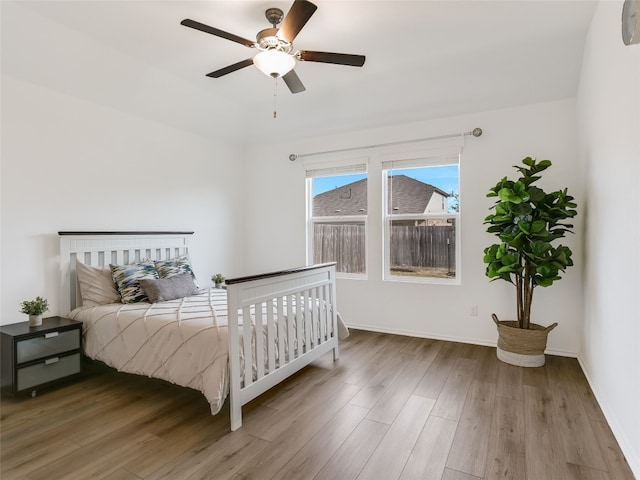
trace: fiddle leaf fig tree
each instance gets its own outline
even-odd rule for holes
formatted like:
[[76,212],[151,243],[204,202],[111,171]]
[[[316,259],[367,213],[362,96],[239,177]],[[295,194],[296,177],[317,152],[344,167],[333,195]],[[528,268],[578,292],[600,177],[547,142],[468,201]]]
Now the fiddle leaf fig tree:
[[484,261],[487,265],[485,274],[493,280],[501,279],[510,282],[516,287],[517,312],[518,328],[528,329],[534,289],[539,286],[548,287],[561,278],[560,273],[573,264],[571,257],[572,253],[569,247],[561,245],[554,246],[553,242],[572,232],[573,225],[566,222],[577,214],[574,198],[567,193],[567,189],[547,193],[533,184],[541,178],[540,173],[551,166],[551,161],[545,159],[539,162],[527,156],[522,162],[523,166],[514,166],[521,176],[514,181],[504,177],[488,192],[487,197],[496,197],[496,201],[492,208],[493,213],[486,217],[484,223],[489,225],[486,232],[495,234],[500,241],[484,249]]

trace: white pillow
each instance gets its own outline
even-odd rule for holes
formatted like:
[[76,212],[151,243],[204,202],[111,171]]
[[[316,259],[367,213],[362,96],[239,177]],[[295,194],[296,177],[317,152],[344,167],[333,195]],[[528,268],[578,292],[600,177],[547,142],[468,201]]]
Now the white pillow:
[[120,303],[121,299],[115,284],[109,267],[97,267],[86,265],[80,262],[76,262],[76,271],[81,293],[83,306],[93,306],[114,303]]

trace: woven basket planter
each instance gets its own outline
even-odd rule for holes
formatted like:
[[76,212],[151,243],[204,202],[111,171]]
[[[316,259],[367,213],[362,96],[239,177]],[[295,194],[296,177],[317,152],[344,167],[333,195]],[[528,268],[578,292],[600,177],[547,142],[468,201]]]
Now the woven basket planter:
[[492,317],[497,326],[499,335],[497,349],[497,356],[499,360],[512,365],[527,367],[539,367],[544,365],[545,361],[545,357],[544,353],[546,349],[548,333],[559,324],[555,323],[547,327],[531,323],[529,329],[524,329],[518,328],[518,322],[514,321],[500,321],[496,315],[492,313]]

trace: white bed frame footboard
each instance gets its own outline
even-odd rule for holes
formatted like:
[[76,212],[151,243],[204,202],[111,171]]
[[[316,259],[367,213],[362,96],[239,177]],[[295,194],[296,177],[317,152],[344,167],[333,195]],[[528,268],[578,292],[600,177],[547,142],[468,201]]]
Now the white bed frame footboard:
[[[339,357],[335,280],[335,262],[247,277],[226,280],[229,324],[230,404],[231,430],[237,430],[242,424],[242,406],[331,350],[335,361]],[[63,316],[80,305],[80,294],[76,273],[77,260],[91,266],[106,266],[110,263],[130,263],[146,258],[157,260],[167,259],[189,253],[189,243],[193,232],[59,232],[61,283],[60,312]],[[242,322],[246,323],[249,318],[253,335],[241,335]],[[263,344],[265,348],[255,348]]]
[[[231,430],[235,430],[242,425],[241,407],[332,349],[335,361],[339,356],[335,284],[335,262],[267,274],[227,280],[229,314],[230,354],[230,400]],[[253,335],[240,335],[239,318],[252,320]],[[243,358],[245,369],[240,363]],[[251,344],[254,336],[256,344]],[[264,349],[255,346],[265,345]],[[256,368],[245,368],[252,365]]]

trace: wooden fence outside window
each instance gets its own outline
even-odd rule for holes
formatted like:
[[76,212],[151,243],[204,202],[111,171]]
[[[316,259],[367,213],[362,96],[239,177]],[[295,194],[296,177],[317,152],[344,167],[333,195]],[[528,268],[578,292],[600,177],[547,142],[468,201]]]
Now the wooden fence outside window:
[[[434,268],[446,269],[450,272],[455,272],[455,227],[451,225],[439,225],[433,226],[417,225],[393,225],[391,229],[390,262],[391,269],[407,267]],[[320,263],[331,261],[337,262],[336,268],[338,272],[349,273],[366,273],[365,228],[363,224],[331,224],[315,223],[314,228],[314,263]]]

